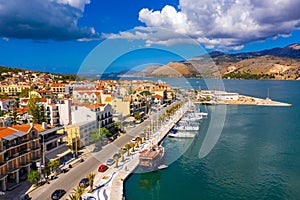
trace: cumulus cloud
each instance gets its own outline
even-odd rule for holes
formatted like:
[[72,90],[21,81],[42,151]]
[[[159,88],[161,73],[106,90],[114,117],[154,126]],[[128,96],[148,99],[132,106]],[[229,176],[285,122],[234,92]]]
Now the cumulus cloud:
[[40,40],[50,39],[57,40],[88,40],[98,38],[99,36],[95,31],[93,27],[78,27],[78,19],[82,17],[85,5],[89,3],[89,0],[28,0],[25,2],[22,0],[0,0],[0,36],[7,38],[29,39]]
[[[186,35],[183,38],[187,36],[197,41],[208,48],[215,49],[241,49],[245,44],[256,41],[264,40],[268,38],[275,38],[284,35],[288,35],[294,30],[299,29],[300,21],[300,13],[298,9],[300,6],[300,0],[239,0],[203,0],[199,1],[191,0],[180,0],[178,10],[171,6],[167,5],[160,11],[149,10],[148,8],[143,8],[139,13],[139,20],[145,24],[148,29],[147,44],[170,44],[176,40],[180,40],[178,34]],[[167,38],[164,35],[161,39],[154,33],[153,29],[164,28],[174,31],[177,35],[170,34]],[[138,34],[135,38],[141,38]],[[122,33],[124,37],[127,35]]]

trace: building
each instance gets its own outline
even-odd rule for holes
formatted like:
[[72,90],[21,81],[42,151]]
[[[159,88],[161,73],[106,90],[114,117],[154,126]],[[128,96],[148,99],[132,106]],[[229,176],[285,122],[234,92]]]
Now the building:
[[38,134],[38,130],[31,124],[26,124],[22,125],[17,125],[10,127],[1,127],[0,130],[0,183],[1,181],[0,187],[2,191],[6,191],[8,186],[18,184],[22,180],[27,180],[27,176],[30,172],[30,165],[35,163],[39,161],[41,157],[39,139]]
[[75,105],[73,106],[72,115],[72,124],[76,124],[84,122],[97,121],[98,125],[98,127],[102,128],[103,127],[110,129],[113,125],[112,116],[113,111],[112,110],[112,106],[109,104],[93,104],[91,105]]
[[73,100],[69,99],[60,100],[55,103],[52,102],[51,99],[47,99],[47,103],[45,104],[46,110],[46,114],[47,124],[49,124],[52,126],[64,126],[69,125],[72,123],[71,116],[71,109],[72,101]]
[[64,158],[67,154],[71,153],[71,150],[67,147],[67,143],[63,141],[63,138],[67,136],[67,135],[63,130],[65,129],[61,126],[62,127],[53,127],[49,126],[45,123],[42,123],[42,125],[34,125],[37,129],[39,131],[39,135],[41,147],[42,163],[46,163],[51,160],[55,160],[60,159],[61,163],[65,163],[68,159],[69,158]]
[[98,128],[97,126],[97,122],[95,119],[94,121],[82,122],[67,126],[65,126],[65,131],[67,134],[67,138],[65,138],[65,141],[69,143],[67,144],[72,147],[72,149],[77,150],[82,147],[85,146],[87,146],[89,143],[90,136],[94,130]]
[[231,93],[223,91],[215,91],[214,94],[214,98],[215,96],[216,100],[222,100],[220,101],[229,100],[238,100],[239,98],[239,94],[237,93]]
[[1,84],[0,87],[0,93],[5,93],[9,95],[14,95],[19,92],[22,92],[22,90],[28,88],[29,90],[30,86],[25,84],[20,85],[22,84],[18,85],[20,84]]

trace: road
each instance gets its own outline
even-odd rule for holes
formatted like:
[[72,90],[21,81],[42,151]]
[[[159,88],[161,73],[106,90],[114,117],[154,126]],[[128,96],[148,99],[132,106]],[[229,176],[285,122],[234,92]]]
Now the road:
[[63,199],[67,199],[69,194],[72,192],[73,188],[77,187],[80,180],[84,177],[90,173],[99,173],[97,170],[100,164],[105,163],[107,159],[112,157],[116,153],[118,152],[120,148],[130,141],[133,137],[137,136],[142,133],[145,128],[149,127],[151,120],[155,119],[159,119],[160,114],[167,108],[162,108],[160,113],[154,113],[146,120],[140,124],[135,127],[129,128],[126,131],[127,133],[117,138],[114,142],[107,145],[99,152],[94,152],[86,154],[84,158],[85,161],[72,168],[66,173],[60,174],[58,178],[50,181],[50,184],[46,184],[29,193],[33,200],[46,200],[51,199],[51,194],[57,189],[63,189],[67,191],[67,193]]

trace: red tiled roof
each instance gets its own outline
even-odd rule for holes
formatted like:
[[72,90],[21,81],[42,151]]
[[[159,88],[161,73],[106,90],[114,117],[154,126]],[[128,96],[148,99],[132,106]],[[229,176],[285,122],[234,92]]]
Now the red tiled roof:
[[156,94],[154,97],[154,98],[159,99],[164,98],[160,95]]

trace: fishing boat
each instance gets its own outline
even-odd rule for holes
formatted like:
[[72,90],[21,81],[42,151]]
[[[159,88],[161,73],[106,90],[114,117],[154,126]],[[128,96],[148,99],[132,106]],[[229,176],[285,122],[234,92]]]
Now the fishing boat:
[[139,166],[140,166],[142,170],[148,171],[152,171],[155,170],[160,166],[164,156],[165,151],[163,146],[159,146],[155,145],[154,147],[153,145],[150,149],[146,149],[140,152],[139,153]]
[[199,126],[184,125],[180,125],[173,128],[176,130],[185,131],[195,131],[199,130]]
[[168,135],[169,137],[178,138],[194,138],[195,136],[196,135],[191,133],[185,132],[172,132],[174,133],[169,133]]

